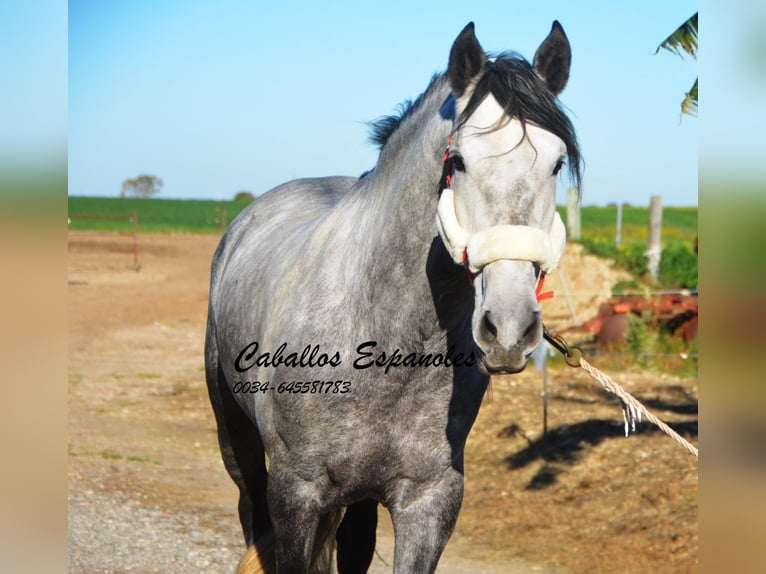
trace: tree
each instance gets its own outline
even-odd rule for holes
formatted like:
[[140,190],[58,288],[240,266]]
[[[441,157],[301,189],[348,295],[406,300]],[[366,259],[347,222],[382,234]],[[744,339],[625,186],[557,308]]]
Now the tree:
[[[683,58],[683,52],[685,52],[693,57],[696,61],[697,57],[698,43],[698,13],[694,13],[689,19],[680,26],[658,46],[655,55],[661,49],[667,50]],[[690,90],[685,95],[684,99],[681,104],[681,112],[691,116],[696,116],[698,112],[698,78],[696,78]]]
[[143,174],[133,178],[123,181],[121,190],[120,197],[133,197],[148,198],[158,194],[163,186],[163,181],[156,176]]
[[252,192],[248,191],[238,191],[234,197],[234,201],[246,201],[251,202],[254,198],[254,196]]

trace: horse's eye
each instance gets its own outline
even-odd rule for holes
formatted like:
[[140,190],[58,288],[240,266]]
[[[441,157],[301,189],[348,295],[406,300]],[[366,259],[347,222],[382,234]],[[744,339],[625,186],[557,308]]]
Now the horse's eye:
[[552,175],[556,177],[564,165],[565,163],[564,159],[559,159],[556,164],[553,170]]
[[454,169],[461,172],[465,172],[465,166],[463,160],[461,156],[457,154],[456,154],[451,157]]

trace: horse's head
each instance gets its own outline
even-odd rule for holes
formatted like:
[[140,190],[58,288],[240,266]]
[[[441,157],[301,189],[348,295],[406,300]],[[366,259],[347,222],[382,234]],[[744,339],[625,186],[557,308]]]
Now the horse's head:
[[473,337],[482,354],[482,366],[489,372],[515,372],[524,368],[529,356],[542,339],[542,316],[535,289],[541,272],[550,271],[559,263],[565,241],[563,225],[555,210],[556,176],[567,162],[571,176],[579,180],[579,153],[572,125],[558,106],[556,97],[567,83],[571,54],[567,38],[558,22],[554,22],[551,32],[538,49],[532,65],[515,56],[505,55],[489,60],[475,37],[472,23],[465,28],[452,47],[447,75],[452,92],[442,111],[454,119],[446,171],[451,174],[440,200],[437,222],[441,236],[455,261],[467,265],[474,275],[475,304],[472,322]]

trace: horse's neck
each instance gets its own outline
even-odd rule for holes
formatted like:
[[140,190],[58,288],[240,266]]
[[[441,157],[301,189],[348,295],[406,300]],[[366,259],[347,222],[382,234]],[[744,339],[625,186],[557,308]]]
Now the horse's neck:
[[[422,340],[439,335],[439,325],[443,323],[434,303],[434,285],[453,284],[460,271],[445,255],[432,248],[438,239],[435,221],[444,148],[451,125],[440,117],[432,102],[428,109],[420,110],[422,117],[408,118],[411,123],[400,126],[399,130],[407,130],[407,143],[403,145],[401,139],[384,149],[374,171],[362,185],[359,196],[359,229],[356,236],[359,267],[354,270],[359,280],[355,286],[369,313],[380,314],[373,323],[393,325],[385,329],[392,338],[413,338]],[[467,309],[471,303],[463,300],[471,297],[467,290],[459,289],[450,295],[461,299],[453,302],[455,311]],[[434,265],[434,250],[445,258],[437,257]],[[392,313],[396,320],[392,324]]]
[[438,186],[441,175],[443,154],[452,123],[439,115],[439,106],[448,93],[445,86],[437,81],[430,92],[423,96],[424,101],[409,117],[405,118],[384,147],[374,170],[369,176],[367,189],[362,190],[364,217],[379,239],[377,247],[382,243],[392,246],[413,248],[434,236],[436,231],[434,223],[438,196]]
[[441,160],[447,133],[442,126],[431,126],[405,147],[394,150],[384,150],[381,159],[373,172],[370,192],[367,197],[367,208],[378,234],[387,234],[389,244],[401,244],[403,240],[410,243],[419,243],[435,234],[434,217],[438,199],[437,192],[442,167]]

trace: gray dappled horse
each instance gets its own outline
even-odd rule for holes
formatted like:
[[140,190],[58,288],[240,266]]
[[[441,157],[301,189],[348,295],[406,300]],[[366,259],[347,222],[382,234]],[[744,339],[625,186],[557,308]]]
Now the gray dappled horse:
[[572,126],[555,99],[567,82],[571,53],[563,28],[556,22],[535,55],[533,65],[510,53],[488,59],[468,24],[453,44],[446,74],[435,77],[424,93],[397,116],[376,122],[373,138],[382,148],[375,168],[360,178],[337,177],[291,181],[257,198],[227,229],[213,258],[205,355],[207,380],[225,466],[240,490],[239,513],[248,550],[240,571],[266,570],[287,573],[331,570],[334,549],[340,573],[366,572],[374,553],[378,502],[390,510],[395,532],[395,573],[432,573],[455,525],[463,495],[463,449],[492,373],[518,373],[542,338],[538,280],[558,263],[566,238],[554,206],[557,172],[568,162],[570,175],[579,181],[580,158]]

